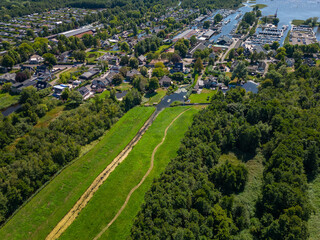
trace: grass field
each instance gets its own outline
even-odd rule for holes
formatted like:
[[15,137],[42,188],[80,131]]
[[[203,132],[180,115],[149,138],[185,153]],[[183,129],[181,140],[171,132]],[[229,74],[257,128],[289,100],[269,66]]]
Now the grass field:
[[99,52],[87,52],[86,55],[86,60],[90,63],[94,62],[97,58],[103,55],[103,53]]
[[312,214],[310,219],[308,223],[308,226],[310,235],[309,239],[312,240],[317,240],[319,239],[320,227],[320,181],[320,175],[318,175],[315,180],[314,180],[308,184],[308,190],[310,201],[315,210],[314,214]]
[[304,24],[305,20],[294,19],[293,21],[292,19],[292,24],[297,26],[302,25]]
[[89,151],[66,168],[36,195],[11,218],[0,230],[0,239],[44,239],[54,227],[71,208],[99,174],[123,149],[131,140],[136,134],[153,112],[155,108],[136,107],[124,115],[101,139],[97,144],[85,147]]
[[163,52],[161,51],[163,51],[171,46],[171,44],[165,45],[167,44],[160,46],[158,50],[156,51],[155,52],[155,53],[159,53],[159,54]]
[[115,89],[122,91],[127,91],[131,89],[132,87],[132,85],[131,84],[127,82],[124,82],[118,86],[115,87]]
[[[99,189],[85,208],[74,222],[61,237],[61,239],[92,239],[106,226],[123,204],[128,193],[141,179],[148,169],[150,165],[150,160],[152,152],[157,145],[161,142],[165,129],[173,119],[186,109],[185,107],[166,108],[162,113],[160,113],[152,125],[132,151],[124,162],[120,164],[114,172],[112,172],[107,180]],[[102,236],[101,239],[126,239],[129,234],[134,218],[138,212],[144,200],[144,196],[146,192],[150,187],[154,178],[158,177],[165,168],[171,159],[175,156],[185,132],[191,124],[194,115],[198,110],[192,109],[180,116],[168,130],[168,134],[165,141],[158,150],[155,156],[154,167],[150,174],[145,181],[133,194],[128,204],[120,216]]]
[[262,9],[268,6],[265,4],[256,4],[251,6],[253,8],[257,6],[259,9]]
[[8,93],[0,93],[0,110],[10,107],[10,106],[18,103],[19,99],[20,96],[18,95],[11,95]]
[[164,89],[157,89],[156,92],[152,93],[148,93],[144,95],[143,99],[143,103],[145,103],[151,105],[155,103],[159,103],[161,100],[166,94],[166,90]]
[[215,93],[216,95],[217,90],[215,90],[203,89],[201,93],[199,94],[191,94],[189,98],[191,103],[210,103],[211,98]]

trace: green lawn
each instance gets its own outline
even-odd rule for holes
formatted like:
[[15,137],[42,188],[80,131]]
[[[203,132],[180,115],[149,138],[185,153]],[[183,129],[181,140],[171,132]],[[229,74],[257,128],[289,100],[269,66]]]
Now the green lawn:
[[201,93],[199,94],[191,94],[189,98],[191,103],[210,103],[211,99],[211,98],[215,93],[216,95],[217,90],[213,90],[203,89]]
[[253,8],[257,6],[259,9],[262,9],[268,6],[265,4],[256,4],[251,6]]
[[304,20],[294,19],[293,21],[292,19],[292,24],[297,26],[302,25],[303,25],[305,21]]
[[316,66],[320,66],[320,60],[317,60],[316,62]]
[[156,51],[155,52],[155,53],[159,53],[159,54],[163,52],[161,51],[165,51],[164,50],[169,48],[171,45],[172,44],[166,44],[161,46],[160,46],[158,50]]
[[317,240],[319,239],[320,227],[320,181],[320,175],[318,175],[315,180],[309,183],[308,188],[308,192],[310,201],[315,210],[314,214],[312,214],[309,220],[308,225],[310,235],[309,239],[312,240]]
[[162,98],[166,95],[166,90],[162,89],[157,89],[156,92],[152,93],[148,93],[144,95],[143,100],[144,103],[151,105],[155,103],[156,103],[156,104],[160,102]]
[[0,110],[5,108],[10,107],[10,106],[18,103],[19,99],[20,96],[18,95],[11,95],[8,93],[0,93]]
[[103,55],[103,53],[99,52],[87,52],[86,55],[86,60],[91,63],[92,62],[93,62],[99,57]]
[[[157,118],[146,133],[128,156],[126,160],[119,165],[114,172],[112,172],[107,180],[96,193],[86,207],[82,211],[75,221],[66,231],[61,237],[61,239],[92,239],[106,226],[123,204],[130,190],[137,185],[149,168],[151,155],[153,150],[161,141],[165,129],[175,117],[185,110],[187,107],[175,107],[173,108],[168,108],[159,114]],[[155,156],[154,167],[150,174],[145,181],[133,194],[128,204],[120,216],[102,236],[101,239],[127,239],[135,217],[139,210],[144,200],[145,193],[150,187],[154,178],[157,178],[167,165],[171,159],[175,156],[185,132],[191,124],[194,115],[198,110],[192,109],[180,116],[174,124],[169,128],[167,137],[165,141],[158,150]]]
[[131,89],[132,87],[132,85],[131,84],[127,82],[124,82],[118,86],[115,87],[115,89],[122,91],[127,91]]
[[78,159],[72,164],[66,168],[46,186],[8,221],[5,226],[0,229],[0,239],[44,239],[63,217],[72,207],[93,181],[112,160],[117,156],[136,134],[153,112],[155,108],[136,107],[124,115],[101,139],[97,144],[86,148],[88,152]]

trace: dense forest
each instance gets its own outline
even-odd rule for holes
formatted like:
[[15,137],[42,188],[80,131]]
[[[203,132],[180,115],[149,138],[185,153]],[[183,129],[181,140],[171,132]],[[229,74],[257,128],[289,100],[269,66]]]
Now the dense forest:
[[[241,234],[245,229],[250,235],[249,239],[305,239],[309,237],[307,223],[313,210],[308,200],[307,183],[318,175],[319,169],[320,118],[319,111],[320,86],[318,80],[320,76],[320,68],[300,64],[295,72],[288,72],[281,62],[277,65],[271,65],[269,72],[263,81],[258,94],[245,93],[244,89],[237,88],[229,91],[224,95],[221,91],[213,97],[211,105],[194,117],[194,121],[183,140],[177,157],[170,162],[165,171],[153,184],[145,196],[145,200],[131,230],[131,239],[246,239]],[[245,204],[235,200],[235,196],[244,190],[248,177],[248,171],[244,163],[258,153],[263,153],[264,161],[263,181],[259,196],[252,207],[256,210],[252,215]],[[219,156],[233,151],[242,163],[236,163],[228,160],[221,162]]]
[[28,87],[22,91],[20,99],[22,106],[20,111],[9,116],[0,118],[0,212],[0,222],[2,223],[28,198],[34,193],[58,171],[68,163],[78,157],[82,146],[86,145],[99,138],[108,129],[128,110],[141,102],[141,95],[138,91],[133,90],[126,95],[123,102],[120,104],[112,93],[107,99],[101,99],[97,97],[93,100],[82,104],[82,96],[76,91],[70,91],[68,101],[64,104],[66,109],[62,115],[44,126],[34,126],[39,122],[39,118],[43,117],[47,112],[57,106],[63,104],[59,101],[51,98],[45,97],[49,92],[37,91],[32,87]]

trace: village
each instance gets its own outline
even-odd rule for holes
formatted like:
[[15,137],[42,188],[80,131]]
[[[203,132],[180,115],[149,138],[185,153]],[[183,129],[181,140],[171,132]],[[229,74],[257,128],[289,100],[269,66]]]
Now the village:
[[[254,93],[258,92],[259,79],[267,73],[269,64],[283,61],[287,63],[288,68],[293,68],[295,59],[279,55],[280,43],[288,26],[277,26],[272,23],[278,22],[276,14],[271,16],[262,16],[258,7],[245,14],[235,10],[220,10],[216,12],[207,11],[205,15],[196,10],[184,10],[180,8],[168,8],[166,14],[148,21],[143,21],[140,25],[122,31],[119,27],[114,34],[105,34],[105,25],[99,21],[91,20],[89,24],[81,26],[80,21],[92,14],[99,14],[103,10],[70,9],[51,10],[49,15],[45,13],[26,16],[13,19],[6,23],[0,23],[0,29],[2,48],[0,55],[4,57],[8,52],[5,45],[19,46],[26,37],[34,43],[45,44],[49,51],[56,47],[60,50],[55,53],[45,53],[41,56],[35,52],[24,61],[10,65],[1,64],[0,84],[10,83],[10,94],[19,94],[24,88],[32,86],[40,90],[48,88],[52,90],[52,96],[62,100],[65,89],[78,91],[85,100],[97,94],[107,95],[111,89],[115,90],[117,98],[121,100],[131,88],[136,87],[144,96],[142,101],[146,104],[157,104],[165,94],[170,94],[181,88],[185,89],[185,102],[192,102],[197,101],[208,102],[210,97],[219,90],[225,92],[229,89],[238,86]],[[290,44],[309,45],[317,42],[313,29],[306,25],[293,26],[288,36]],[[68,39],[76,39],[82,40],[80,49],[62,51]],[[304,57],[303,61],[310,66],[315,66],[319,58],[315,53],[309,57]],[[223,35],[221,29],[231,21],[236,22],[229,34]],[[76,29],[60,32],[59,26],[68,26],[75,22]],[[33,32],[28,31],[32,25]],[[247,64],[238,64],[242,62]]]

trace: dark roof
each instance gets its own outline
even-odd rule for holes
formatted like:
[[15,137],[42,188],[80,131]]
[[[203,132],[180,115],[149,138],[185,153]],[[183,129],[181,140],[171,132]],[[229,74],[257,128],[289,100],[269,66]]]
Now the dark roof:
[[172,81],[170,77],[166,76],[163,76],[159,81],[159,83],[165,83],[163,82],[171,83],[171,81]]
[[86,87],[82,86],[84,87],[79,88],[77,91],[83,96],[84,96],[89,93],[89,91]]
[[137,69],[133,69],[129,71],[128,71],[126,75],[128,77],[133,77],[135,75],[139,75],[140,73]]
[[248,92],[248,91],[252,91],[251,92],[256,94],[257,92],[258,94],[258,86],[260,85],[252,81],[249,81],[245,83],[242,87],[243,88]]

